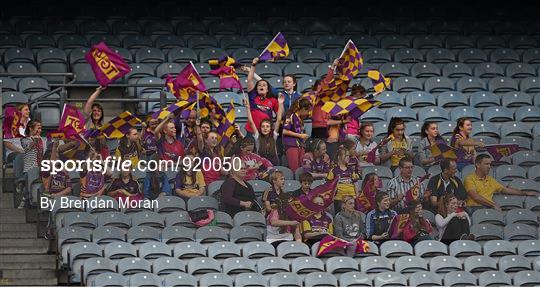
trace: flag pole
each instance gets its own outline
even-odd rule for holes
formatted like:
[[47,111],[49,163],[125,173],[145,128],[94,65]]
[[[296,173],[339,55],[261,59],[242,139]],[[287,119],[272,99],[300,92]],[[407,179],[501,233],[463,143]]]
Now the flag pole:
[[338,59],[343,57],[344,54],[347,48],[349,43],[353,41],[351,40],[350,38],[344,47],[339,57],[338,58]]
[[267,52],[267,50],[273,41],[276,39],[279,34],[281,34],[281,32],[278,32],[274,37],[268,44],[264,50],[263,50],[259,56],[259,58],[263,55],[266,50]]

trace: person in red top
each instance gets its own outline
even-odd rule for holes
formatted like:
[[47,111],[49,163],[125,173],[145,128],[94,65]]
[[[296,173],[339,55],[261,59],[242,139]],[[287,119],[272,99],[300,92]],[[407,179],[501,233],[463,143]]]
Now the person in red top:
[[158,139],[157,143],[159,154],[161,160],[171,160],[175,162],[184,155],[184,147],[181,141],[176,138],[176,130],[174,122],[170,120],[173,115],[172,112],[165,120],[156,127],[155,132],[156,138]]
[[246,126],[246,131],[253,134],[256,128],[260,126],[262,120],[268,119],[272,120],[273,112],[277,114],[279,106],[278,100],[274,96],[271,91],[269,82],[263,79],[259,80],[254,84],[255,67],[259,61],[259,58],[254,58],[252,62],[252,66],[248,74],[247,88],[250,105],[250,109],[253,120],[256,127],[252,127],[249,122]]
[[242,139],[234,155],[241,158],[242,162],[246,164],[246,175],[244,176],[244,180],[252,180],[265,178],[268,174],[268,171],[273,168],[273,164],[267,159],[255,153],[254,154],[255,146],[255,140],[250,136],[249,136]]
[[433,231],[431,223],[425,218],[423,214],[422,205],[418,200],[413,200],[408,207],[409,218],[403,230],[403,240],[410,243],[414,246],[417,243],[424,240],[433,240],[433,237],[430,235]]

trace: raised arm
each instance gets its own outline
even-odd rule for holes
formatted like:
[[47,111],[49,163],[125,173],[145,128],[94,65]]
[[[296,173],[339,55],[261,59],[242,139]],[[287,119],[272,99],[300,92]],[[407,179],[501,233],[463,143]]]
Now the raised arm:
[[106,89],[106,87],[98,86],[96,89],[89,97],[83,109],[83,111],[86,116],[90,116],[92,112],[92,106],[97,98],[101,93],[102,91]]
[[161,121],[155,129],[154,134],[157,140],[161,138],[161,133],[166,124],[167,124],[172,117],[173,114],[171,112],[166,118]]
[[244,97],[243,101],[247,111],[248,122],[254,132],[254,134],[258,134],[258,127],[256,127],[255,123],[252,116],[250,104],[249,100]]
[[254,79],[254,75],[256,70],[256,66],[259,61],[259,57],[258,59],[257,57],[252,60],[252,66],[249,71],[247,81],[247,90],[248,92],[254,89],[255,87]]
[[278,96],[278,104],[279,104],[277,113],[276,118],[276,120],[274,124],[274,134],[278,134],[279,133],[279,129],[284,111],[284,99],[285,101],[284,95],[280,92]]

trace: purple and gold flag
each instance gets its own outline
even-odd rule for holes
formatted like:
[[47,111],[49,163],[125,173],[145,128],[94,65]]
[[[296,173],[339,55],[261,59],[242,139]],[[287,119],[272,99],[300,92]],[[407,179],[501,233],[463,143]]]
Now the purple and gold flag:
[[493,158],[495,162],[498,162],[501,158],[510,156],[515,153],[519,151],[520,149],[518,144],[497,144],[493,145],[489,145],[485,146],[485,147],[488,152]]
[[4,139],[8,139],[21,137],[19,132],[19,128],[21,125],[20,121],[21,115],[20,111],[15,107],[11,106],[7,106],[4,111],[3,127]]
[[329,81],[322,81],[319,91],[318,99],[323,103],[330,101],[337,102],[347,96],[347,90],[349,86],[349,81],[344,81],[337,78],[333,78]]
[[[292,200],[285,206],[284,210],[290,219],[295,220],[300,222],[312,216],[317,213],[324,211],[333,201],[336,190],[339,177],[337,177],[333,180],[325,183],[313,189],[306,195],[302,195],[296,198],[292,198]],[[319,196],[323,198],[324,202],[323,206],[318,205],[313,203],[312,200],[315,196]]]
[[380,72],[376,70],[372,69],[370,70],[369,70],[367,75],[372,81],[373,87],[376,93],[377,92],[381,92],[389,88],[391,83],[391,79],[389,78],[384,77],[384,75]]
[[349,246],[354,245],[349,242],[337,237],[330,235],[326,235],[320,240],[319,245],[317,252],[317,257],[319,257],[332,251],[338,249],[343,249]]
[[392,137],[386,137],[377,144],[376,147],[375,147],[367,153],[366,160],[367,162],[372,163],[374,164],[376,159],[376,151],[385,145],[390,141]]
[[356,240],[356,246],[355,253],[359,254],[368,253],[370,252],[370,247],[369,242],[363,239],[360,238]]
[[262,61],[272,61],[289,56],[289,48],[287,43],[283,35],[279,31],[277,34],[267,46],[260,55],[259,58]]
[[125,111],[121,113],[121,114],[99,128],[99,129],[107,138],[111,138],[116,139],[123,137],[131,128],[136,126],[137,124],[142,123],[140,119],[133,115],[129,111]]
[[207,73],[218,76],[220,79],[220,89],[232,88],[236,88],[240,90],[243,89],[238,76],[236,73],[235,66],[237,66],[235,59],[228,56],[224,56],[221,58],[216,60],[214,59],[208,61],[212,69],[212,70]]
[[[427,174],[420,178],[416,184],[412,186],[409,190],[406,191],[404,197],[404,201],[406,205],[411,202],[415,200],[419,200],[419,194],[422,182],[428,179],[432,175],[428,173]],[[423,196],[426,197],[426,195]]]
[[226,116],[222,119],[220,124],[217,128],[218,135],[221,135],[221,142],[220,142],[223,148],[226,144],[227,144],[230,138],[235,131],[234,120],[235,122],[235,110],[234,103],[231,99],[231,104],[226,113]]
[[462,150],[453,148],[445,143],[438,141],[436,143],[430,146],[430,149],[433,157],[438,161],[442,160],[443,159],[452,159],[458,161],[465,158],[466,156],[465,152]]
[[92,47],[92,48],[85,56],[85,58],[90,65],[95,75],[96,79],[100,84],[101,86],[105,87],[117,79],[131,72],[131,67],[124,61],[123,57],[109,48],[104,42],[100,42]]
[[394,217],[391,222],[389,227],[388,234],[388,236],[389,234],[391,239],[402,239],[402,235],[401,235],[404,228],[407,223],[409,218],[409,214],[399,214],[395,216]]
[[339,59],[336,68],[337,77],[344,81],[349,81],[353,79],[359,72],[363,65],[363,59],[361,54],[355,45],[352,40],[349,40],[344,49]]
[[168,115],[172,113],[176,116],[178,116],[184,109],[184,108],[190,104],[190,102],[182,100],[181,100],[151,114],[152,119],[161,119],[159,120],[165,119]]
[[171,92],[177,99],[192,102],[196,99],[197,92],[205,92],[207,89],[201,77],[192,63],[191,61],[175,78],[167,74],[166,81],[166,86],[169,92]]
[[328,113],[332,116],[338,116],[344,114],[348,114],[353,118],[357,118],[372,108],[377,106],[381,104],[381,102],[376,100],[360,98],[361,99],[355,99],[348,97],[337,102],[329,101],[323,105],[322,110]]

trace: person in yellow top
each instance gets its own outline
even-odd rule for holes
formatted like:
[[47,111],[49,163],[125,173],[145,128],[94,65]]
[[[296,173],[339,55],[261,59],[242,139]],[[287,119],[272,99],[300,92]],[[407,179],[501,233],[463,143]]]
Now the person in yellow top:
[[328,173],[327,177],[327,181],[332,181],[335,177],[339,178],[337,186],[337,190],[334,199],[334,210],[336,214],[341,210],[342,204],[343,199],[348,196],[355,198],[358,193],[357,189],[356,184],[360,177],[356,170],[356,167],[349,165],[350,156],[350,152],[344,148],[339,148],[337,155],[337,162],[334,168]]
[[487,207],[501,211],[501,208],[493,200],[493,193],[500,193],[516,195],[531,196],[536,196],[537,193],[521,191],[517,189],[509,187],[506,187],[501,184],[495,179],[489,175],[491,168],[491,163],[492,161],[490,156],[485,154],[480,154],[475,159],[475,171],[464,178],[464,183],[465,189],[468,195],[466,205],[474,210]]
[[[324,236],[333,234],[333,220],[331,216],[323,210],[308,218],[301,223],[301,233],[304,241],[310,246],[323,238]],[[312,199],[313,203],[324,207],[324,200],[321,196],[317,196]]]
[[380,156],[380,160],[385,166],[389,166],[393,172],[399,165],[399,161],[406,156],[410,158],[414,158],[414,155],[412,151],[412,145],[411,141],[409,137],[405,135],[405,123],[402,119],[397,117],[393,117],[390,121],[387,134],[390,139],[387,144],[381,147]]

